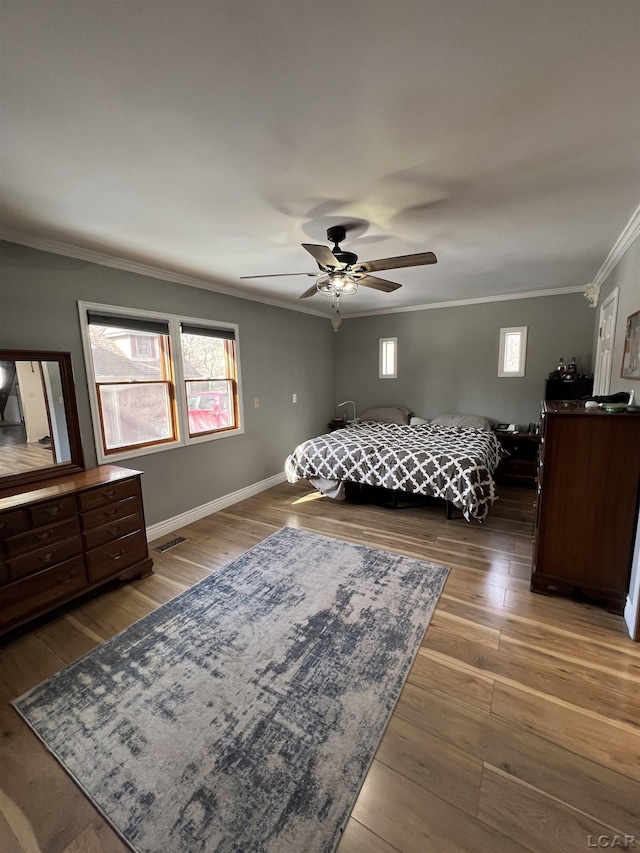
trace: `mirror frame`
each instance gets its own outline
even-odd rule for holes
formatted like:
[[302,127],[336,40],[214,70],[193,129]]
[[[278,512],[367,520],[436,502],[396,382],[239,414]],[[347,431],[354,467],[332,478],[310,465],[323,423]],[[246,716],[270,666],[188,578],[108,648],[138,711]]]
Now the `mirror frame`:
[[71,354],[67,352],[28,350],[10,350],[0,349],[0,361],[48,361],[57,362],[59,366],[64,400],[67,429],[71,456],[71,461],[57,464],[38,469],[32,469],[12,475],[0,476],[0,491],[10,489],[14,490],[18,487],[84,470],[84,461],[72,367]]

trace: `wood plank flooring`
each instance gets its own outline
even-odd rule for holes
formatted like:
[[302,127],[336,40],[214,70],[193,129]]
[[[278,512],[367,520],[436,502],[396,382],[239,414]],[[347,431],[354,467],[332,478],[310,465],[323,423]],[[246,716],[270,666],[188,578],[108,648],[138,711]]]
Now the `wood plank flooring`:
[[285,525],[451,565],[452,571],[410,675],[369,772],[340,845],[338,853],[440,853],[444,851],[534,851],[541,853],[584,851],[599,844],[620,847],[626,835],[639,839],[626,847],[640,847],[640,647],[628,638],[622,619],[593,606],[535,595],[529,591],[533,492],[506,486],[485,525],[445,519],[441,505],[391,510],[370,505],[344,504],[317,497],[306,484],[281,485],[164,537],[185,536],[189,541],[163,554],[153,552],[156,573],[145,580],[113,585],[0,641],[0,852],[5,853],[123,853],[126,847],[12,710],[9,701]]

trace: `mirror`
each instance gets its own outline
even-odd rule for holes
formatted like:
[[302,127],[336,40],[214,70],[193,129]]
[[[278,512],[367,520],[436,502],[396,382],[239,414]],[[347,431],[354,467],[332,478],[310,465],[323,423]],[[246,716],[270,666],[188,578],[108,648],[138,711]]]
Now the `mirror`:
[[36,481],[82,470],[84,466],[70,353],[57,352],[0,350],[0,489],[24,485]]

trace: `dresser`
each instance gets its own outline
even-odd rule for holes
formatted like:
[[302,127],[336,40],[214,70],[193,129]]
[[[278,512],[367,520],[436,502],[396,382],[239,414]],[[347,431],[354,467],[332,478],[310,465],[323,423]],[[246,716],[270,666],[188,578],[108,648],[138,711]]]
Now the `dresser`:
[[139,472],[117,466],[107,465],[33,484],[25,488],[0,491],[0,634],[115,578],[143,577],[152,573],[152,563],[148,552]]
[[584,405],[573,401],[546,401],[543,405],[537,490],[537,509],[534,533],[534,554],[531,590],[548,594],[582,594],[607,606],[613,612],[622,614],[628,589],[638,508],[640,481],[640,415],[625,412],[607,413],[602,410],[585,410]]

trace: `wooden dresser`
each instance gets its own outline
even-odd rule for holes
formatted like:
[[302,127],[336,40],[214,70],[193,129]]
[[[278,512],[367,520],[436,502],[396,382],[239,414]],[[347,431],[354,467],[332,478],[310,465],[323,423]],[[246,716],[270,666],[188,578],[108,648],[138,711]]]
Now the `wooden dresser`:
[[534,592],[569,594],[580,592],[607,605],[612,612],[623,613],[630,577],[640,486],[640,415],[627,413],[607,413],[602,410],[585,410],[583,405],[572,401],[546,401],[543,407],[538,482],[537,516],[534,532],[534,557],[531,587]]
[[32,484],[25,488],[0,491],[0,634],[114,578],[144,577],[152,572],[152,562],[148,553],[139,471],[108,465]]

